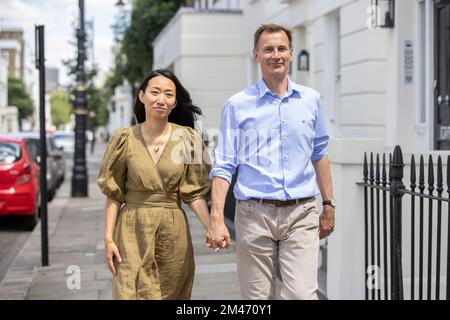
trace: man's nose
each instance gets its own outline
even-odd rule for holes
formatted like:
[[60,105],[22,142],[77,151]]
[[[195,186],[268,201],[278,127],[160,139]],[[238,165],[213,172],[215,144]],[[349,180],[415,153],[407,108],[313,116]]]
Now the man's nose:
[[280,57],[280,53],[276,48],[273,52],[272,56],[274,57],[272,58],[279,58]]

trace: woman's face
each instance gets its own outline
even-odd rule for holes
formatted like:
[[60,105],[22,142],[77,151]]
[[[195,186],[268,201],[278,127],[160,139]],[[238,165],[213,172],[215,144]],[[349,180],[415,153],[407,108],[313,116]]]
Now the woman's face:
[[145,108],[146,118],[167,119],[169,116],[172,110],[176,105],[176,87],[173,81],[163,76],[156,76],[149,80],[148,84],[145,91],[139,91],[139,97],[140,101],[144,104]]

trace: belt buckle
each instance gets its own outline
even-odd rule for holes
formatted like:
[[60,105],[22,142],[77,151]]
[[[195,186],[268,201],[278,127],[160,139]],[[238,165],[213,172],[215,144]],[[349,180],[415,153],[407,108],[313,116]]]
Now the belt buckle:
[[284,205],[284,201],[280,200],[275,200],[275,205],[278,207],[283,207]]

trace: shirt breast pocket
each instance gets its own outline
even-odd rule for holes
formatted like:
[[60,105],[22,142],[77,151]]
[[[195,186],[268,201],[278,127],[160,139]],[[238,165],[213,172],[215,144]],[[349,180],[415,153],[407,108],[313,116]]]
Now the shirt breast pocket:
[[309,117],[304,117],[299,120],[298,127],[298,132],[300,140],[304,142],[304,139],[307,139],[311,144],[314,140],[315,136],[315,126],[314,119]]

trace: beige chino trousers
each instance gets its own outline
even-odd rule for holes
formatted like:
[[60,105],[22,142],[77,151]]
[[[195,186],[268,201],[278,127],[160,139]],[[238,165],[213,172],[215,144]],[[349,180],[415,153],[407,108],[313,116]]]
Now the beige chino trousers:
[[[242,298],[248,300],[275,299],[279,298],[296,300],[317,299],[317,288],[319,237],[319,215],[316,209],[315,200],[313,199],[304,203],[280,208],[270,204],[263,204],[255,200],[236,200],[235,225],[237,247],[236,251],[237,257],[237,268]],[[275,267],[277,255],[282,279],[281,297],[275,297]]]

